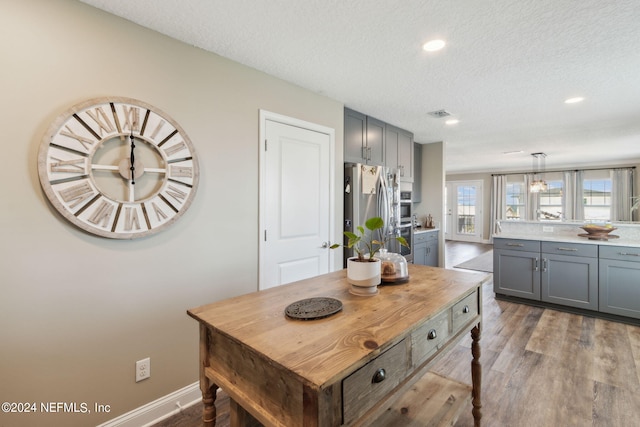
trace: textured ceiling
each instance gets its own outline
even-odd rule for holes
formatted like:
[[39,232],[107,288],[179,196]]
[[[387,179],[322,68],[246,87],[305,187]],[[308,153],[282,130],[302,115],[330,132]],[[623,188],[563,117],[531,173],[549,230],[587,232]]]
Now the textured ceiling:
[[[533,152],[546,152],[546,169],[640,163],[640,2],[636,0],[465,0],[450,1],[418,0],[268,0],[79,0],[182,41],[262,71],[344,103],[349,107],[411,131],[419,143],[446,141],[446,169],[448,173],[531,170]],[[438,53],[426,53],[420,46],[431,38],[444,38],[448,45]],[[442,119],[433,119],[426,113],[445,108],[461,123],[447,127]],[[564,99],[582,95],[586,100],[578,104],[563,104]]]

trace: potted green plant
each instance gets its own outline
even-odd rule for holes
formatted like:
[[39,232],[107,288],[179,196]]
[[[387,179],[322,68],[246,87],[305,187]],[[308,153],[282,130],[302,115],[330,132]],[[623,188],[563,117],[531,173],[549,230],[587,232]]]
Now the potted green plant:
[[364,226],[358,226],[356,229],[357,233],[345,231],[344,234],[347,238],[347,245],[335,244],[331,246],[332,250],[341,246],[354,250],[357,256],[352,257],[347,259],[347,280],[352,285],[351,292],[360,295],[373,295],[377,294],[377,285],[381,283],[381,261],[375,256],[386,244],[391,238],[396,239],[403,246],[408,247],[406,240],[400,236],[384,236],[384,220],[380,217],[373,217],[366,220]]

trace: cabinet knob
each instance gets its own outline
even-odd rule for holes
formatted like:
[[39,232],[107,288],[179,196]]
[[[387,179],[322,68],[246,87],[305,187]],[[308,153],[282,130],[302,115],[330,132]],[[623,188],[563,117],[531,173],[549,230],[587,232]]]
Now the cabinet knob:
[[428,333],[427,338],[431,340],[437,338],[437,333],[435,329],[431,329]]
[[467,305],[466,304],[463,308],[462,312],[465,313],[465,314],[470,312],[469,306]]
[[385,380],[386,376],[386,371],[382,368],[381,368],[377,370],[372,379],[372,383],[379,383]]

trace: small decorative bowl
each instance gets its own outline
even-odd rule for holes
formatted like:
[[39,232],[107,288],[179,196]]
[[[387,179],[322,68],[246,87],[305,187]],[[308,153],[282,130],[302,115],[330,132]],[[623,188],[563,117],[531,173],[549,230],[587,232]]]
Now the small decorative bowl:
[[609,227],[592,224],[588,224],[586,225],[579,228],[581,228],[586,231],[589,235],[598,236],[605,236],[616,229],[617,228],[611,226]]

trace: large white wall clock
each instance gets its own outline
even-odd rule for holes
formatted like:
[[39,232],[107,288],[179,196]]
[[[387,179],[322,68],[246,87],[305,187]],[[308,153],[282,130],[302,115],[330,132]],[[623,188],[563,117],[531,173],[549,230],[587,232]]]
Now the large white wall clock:
[[183,129],[163,111],[143,102],[125,97],[107,97],[88,100],[72,107],[54,121],[41,142],[38,157],[38,168],[41,185],[49,201],[67,220],[89,233],[115,239],[132,239],[149,235],[165,229],[181,217],[191,204],[196,192],[199,175],[198,164],[194,147]]

